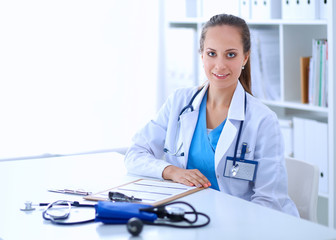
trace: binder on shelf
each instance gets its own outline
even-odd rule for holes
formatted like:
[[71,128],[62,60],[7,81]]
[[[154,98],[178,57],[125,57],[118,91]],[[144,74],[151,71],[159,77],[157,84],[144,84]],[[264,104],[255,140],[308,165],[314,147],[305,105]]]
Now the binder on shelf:
[[309,68],[309,103],[316,106],[327,107],[328,105],[328,43],[326,39],[313,39],[312,48],[312,56]]
[[295,10],[294,8],[296,3],[295,2],[297,1],[291,0],[282,0],[282,19],[291,19],[295,18]]
[[282,3],[282,18],[285,19],[318,19],[320,14],[319,4],[319,0],[299,0],[301,1],[293,0],[283,0]]
[[318,1],[319,3],[319,15],[320,19],[327,19],[327,12],[328,4],[328,0],[322,0]]
[[329,190],[328,187],[328,127],[327,123],[325,123],[309,119],[293,117],[293,138],[294,158],[305,161],[314,165],[318,166],[320,172],[319,187],[319,193],[323,194],[327,194]]
[[301,102],[304,103],[309,103],[308,95],[309,83],[309,67],[310,57],[301,57],[300,60],[300,69],[301,87]]
[[306,0],[302,1],[302,0],[300,1],[296,1],[298,8],[297,10],[298,12],[297,16],[302,19],[319,19],[319,0]]
[[240,13],[240,17],[244,19],[250,19],[251,17],[251,0],[240,0],[239,3]]
[[251,19],[277,19],[281,18],[281,2],[278,0],[253,0],[251,3]]

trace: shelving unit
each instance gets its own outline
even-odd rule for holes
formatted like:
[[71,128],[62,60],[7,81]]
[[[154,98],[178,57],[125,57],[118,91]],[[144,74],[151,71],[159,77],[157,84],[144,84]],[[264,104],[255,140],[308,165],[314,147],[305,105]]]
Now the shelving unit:
[[[263,100],[264,103],[277,113],[279,118],[290,119],[294,117],[302,117],[321,121],[328,124],[328,172],[329,192],[325,194],[319,194],[319,200],[318,212],[319,223],[336,228],[335,222],[336,216],[335,207],[336,203],[335,198],[335,193],[336,179],[334,176],[336,172],[336,166],[335,162],[336,152],[335,148],[336,128],[335,120],[336,92],[335,75],[334,75],[336,51],[334,47],[336,30],[336,25],[334,13],[336,12],[336,4],[332,1],[328,1],[328,19],[306,20],[285,20],[281,19],[259,20],[246,19],[250,28],[267,29],[276,29],[279,41],[279,64],[280,74],[279,79],[280,93],[280,97],[277,101],[267,100]],[[329,103],[328,107],[319,107],[301,103],[300,82],[300,57],[305,56],[311,56],[312,52],[312,38],[324,38],[328,39],[328,101]],[[202,18],[202,0],[196,0],[197,17],[179,17],[176,19],[166,19],[166,28],[186,28],[194,30],[194,49],[196,54],[198,50],[198,41],[203,24],[209,19]],[[199,55],[195,54],[194,65],[195,79],[195,85],[199,85],[205,80],[201,61]],[[172,80],[166,78],[166,82]]]

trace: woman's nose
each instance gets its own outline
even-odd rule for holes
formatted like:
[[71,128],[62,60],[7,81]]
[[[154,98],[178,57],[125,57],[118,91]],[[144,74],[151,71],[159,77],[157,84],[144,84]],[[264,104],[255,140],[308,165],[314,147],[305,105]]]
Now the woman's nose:
[[226,67],[226,61],[222,58],[217,58],[216,61],[216,67],[219,69],[225,69]]

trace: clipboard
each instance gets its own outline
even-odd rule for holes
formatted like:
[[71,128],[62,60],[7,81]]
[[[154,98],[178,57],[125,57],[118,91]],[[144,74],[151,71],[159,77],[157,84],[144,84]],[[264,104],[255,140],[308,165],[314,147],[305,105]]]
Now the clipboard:
[[96,201],[109,201],[108,194],[111,190],[112,191],[120,192],[128,196],[134,196],[143,200],[139,203],[147,204],[155,206],[161,205],[177,199],[199,191],[205,188],[191,187],[182,184],[169,181],[152,180],[144,179],[137,179],[137,180],[129,182],[125,184],[103,191],[93,194],[84,197],[85,200]]

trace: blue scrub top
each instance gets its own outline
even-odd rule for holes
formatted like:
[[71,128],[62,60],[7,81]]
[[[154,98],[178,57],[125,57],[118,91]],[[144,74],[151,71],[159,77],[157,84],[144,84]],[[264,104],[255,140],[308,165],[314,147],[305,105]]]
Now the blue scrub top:
[[219,190],[218,184],[215,171],[215,152],[219,138],[226,120],[226,119],[218,126],[214,129],[208,134],[206,120],[206,111],[207,91],[203,98],[202,102],[200,106],[199,116],[190,147],[188,161],[187,165],[187,169],[197,169],[209,180],[211,184],[211,188]]

